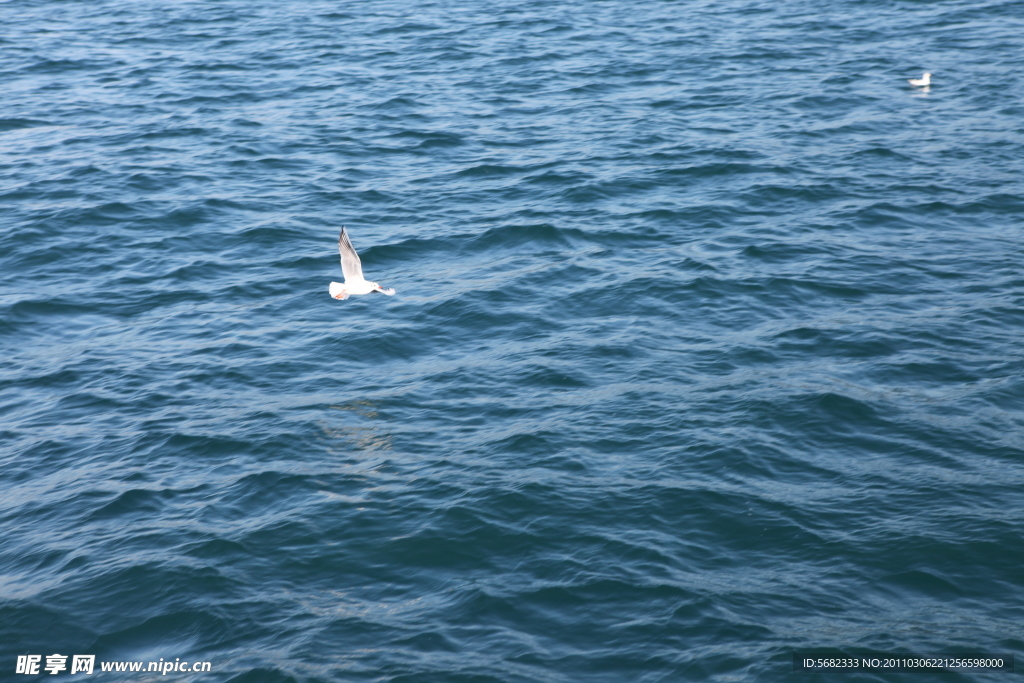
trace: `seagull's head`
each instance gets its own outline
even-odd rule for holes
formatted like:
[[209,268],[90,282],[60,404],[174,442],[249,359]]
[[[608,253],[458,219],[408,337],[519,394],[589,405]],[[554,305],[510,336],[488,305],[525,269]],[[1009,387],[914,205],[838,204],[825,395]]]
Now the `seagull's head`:
[[929,78],[933,75],[929,72],[925,72],[923,75],[923,78],[926,79],[931,79]]

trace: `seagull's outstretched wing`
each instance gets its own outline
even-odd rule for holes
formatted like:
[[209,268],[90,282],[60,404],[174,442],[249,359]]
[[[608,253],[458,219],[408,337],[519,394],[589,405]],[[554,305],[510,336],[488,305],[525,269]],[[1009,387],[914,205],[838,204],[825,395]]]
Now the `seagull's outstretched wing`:
[[344,227],[341,230],[338,243],[340,255],[341,265],[346,283],[364,280],[360,259],[351,242]]

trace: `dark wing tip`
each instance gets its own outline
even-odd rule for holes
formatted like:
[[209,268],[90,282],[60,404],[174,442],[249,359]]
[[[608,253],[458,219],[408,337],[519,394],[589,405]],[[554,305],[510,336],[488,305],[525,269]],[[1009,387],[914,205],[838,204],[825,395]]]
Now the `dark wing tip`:
[[339,236],[338,243],[340,248],[346,248],[355,253],[355,249],[351,242],[350,238],[347,233],[346,227],[342,227]]

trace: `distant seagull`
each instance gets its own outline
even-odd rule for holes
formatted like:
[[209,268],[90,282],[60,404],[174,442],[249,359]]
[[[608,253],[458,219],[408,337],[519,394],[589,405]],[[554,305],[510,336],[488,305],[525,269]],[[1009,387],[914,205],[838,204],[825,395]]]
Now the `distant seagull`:
[[338,245],[340,254],[341,266],[345,280],[344,284],[331,282],[329,286],[329,293],[334,299],[345,300],[351,295],[358,295],[367,294],[375,291],[390,296],[396,293],[393,288],[383,289],[378,283],[365,281],[362,270],[361,261],[350,240],[344,227],[340,231]]
[[926,71],[920,79],[908,79],[908,81],[912,86],[921,87],[930,86],[931,74]]

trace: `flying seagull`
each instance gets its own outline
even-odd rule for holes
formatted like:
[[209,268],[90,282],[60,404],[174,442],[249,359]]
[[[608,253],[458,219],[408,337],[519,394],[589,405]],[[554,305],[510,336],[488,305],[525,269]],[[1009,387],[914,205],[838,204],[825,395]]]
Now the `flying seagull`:
[[931,74],[926,71],[920,79],[907,79],[909,83],[913,86],[921,87],[930,86]]
[[335,282],[331,282],[329,286],[329,293],[334,299],[345,300],[351,295],[358,295],[367,294],[375,291],[390,296],[396,293],[393,288],[382,288],[377,282],[370,282],[364,279],[360,259],[352,244],[344,227],[340,231],[338,245],[340,254],[341,266],[345,280],[344,284]]

